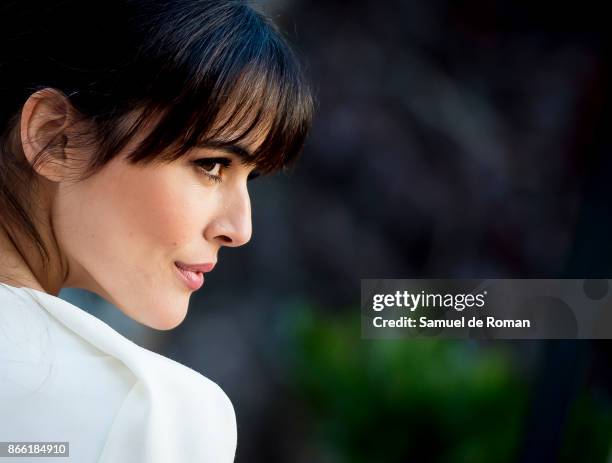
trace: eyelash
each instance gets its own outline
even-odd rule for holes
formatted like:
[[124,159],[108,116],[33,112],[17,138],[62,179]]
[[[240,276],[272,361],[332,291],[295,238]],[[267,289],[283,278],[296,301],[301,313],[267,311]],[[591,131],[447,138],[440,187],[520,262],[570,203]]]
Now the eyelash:
[[220,164],[221,166],[220,172],[231,165],[231,160],[226,158],[203,158],[193,161],[198,167],[201,171],[205,175],[211,180],[219,184],[222,180],[222,176],[218,175],[210,174],[206,169],[206,167],[213,167],[209,170],[214,170],[215,164]]
[[[208,177],[208,178],[216,183],[222,182],[222,175],[214,175],[209,173],[206,169],[206,167],[212,167],[212,171],[216,164],[220,164],[221,168],[220,172],[227,168],[231,165],[231,160],[227,158],[201,158],[194,161],[194,162],[202,173]],[[254,171],[248,175],[247,181],[251,180],[259,176],[261,173]]]

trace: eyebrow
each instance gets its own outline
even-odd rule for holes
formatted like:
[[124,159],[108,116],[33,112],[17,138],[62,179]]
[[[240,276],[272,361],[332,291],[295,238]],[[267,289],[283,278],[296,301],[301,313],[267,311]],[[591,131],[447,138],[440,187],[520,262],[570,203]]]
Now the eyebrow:
[[234,144],[226,144],[210,142],[198,144],[198,147],[203,148],[215,149],[216,150],[225,151],[226,153],[233,154],[241,158],[247,158],[252,157],[252,152],[245,148],[241,146]]

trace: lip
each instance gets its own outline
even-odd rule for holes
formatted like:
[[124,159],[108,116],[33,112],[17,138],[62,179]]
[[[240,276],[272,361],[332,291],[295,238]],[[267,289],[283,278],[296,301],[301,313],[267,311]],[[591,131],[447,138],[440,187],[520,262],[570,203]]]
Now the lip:
[[177,269],[177,273],[190,290],[197,290],[204,284],[204,273],[210,271],[214,268],[215,263],[201,264],[186,264],[177,261],[175,264],[175,268]]
[[175,261],[175,265],[180,268],[188,271],[195,272],[206,273],[212,271],[216,263],[210,263],[188,264],[184,263],[180,261]]

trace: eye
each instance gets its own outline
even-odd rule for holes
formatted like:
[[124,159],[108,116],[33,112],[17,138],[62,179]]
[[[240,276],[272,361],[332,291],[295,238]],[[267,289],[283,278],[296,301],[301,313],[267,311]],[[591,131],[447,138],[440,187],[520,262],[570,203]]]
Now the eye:
[[202,158],[194,161],[194,162],[203,173],[212,180],[218,182],[222,181],[222,171],[226,168],[231,164],[231,160],[227,158]]
[[221,168],[221,163],[217,162],[209,162],[205,163],[200,164],[203,169],[208,173],[211,175],[219,175]]

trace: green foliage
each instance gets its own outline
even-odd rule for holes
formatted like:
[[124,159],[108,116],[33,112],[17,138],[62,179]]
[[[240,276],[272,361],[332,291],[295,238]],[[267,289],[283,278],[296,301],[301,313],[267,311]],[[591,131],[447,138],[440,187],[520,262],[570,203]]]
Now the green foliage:
[[612,436],[612,422],[611,405],[608,397],[601,395],[583,392],[571,407],[569,421],[564,440],[564,444],[561,450],[559,461],[565,463],[580,461],[597,462],[611,461],[608,458]]
[[333,316],[320,314],[306,307],[287,310],[282,331],[292,344],[286,351],[291,367],[293,384],[312,412],[316,444],[325,447],[334,456],[336,461],[353,463],[423,461],[436,462],[473,463],[494,461],[500,463],[515,460],[526,407],[526,387],[518,381],[509,354],[500,348],[484,348],[471,342],[437,339],[361,340],[358,309]]

